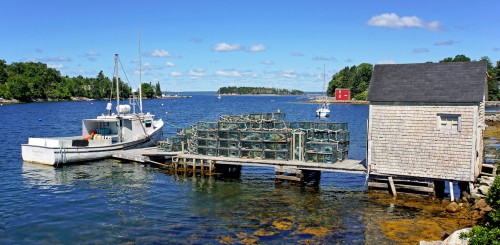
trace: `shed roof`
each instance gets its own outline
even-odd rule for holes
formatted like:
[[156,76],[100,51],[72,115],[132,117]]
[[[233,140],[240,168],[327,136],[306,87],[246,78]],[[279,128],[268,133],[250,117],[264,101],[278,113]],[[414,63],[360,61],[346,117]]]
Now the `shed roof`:
[[367,100],[371,102],[450,102],[454,103],[463,102],[479,102],[483,101],[486,83],[486,73],[487,71],[486,62],[481,61],[477,62],[460,62],[438,63],[402,64],[391,64],[375,65],[367,96]]

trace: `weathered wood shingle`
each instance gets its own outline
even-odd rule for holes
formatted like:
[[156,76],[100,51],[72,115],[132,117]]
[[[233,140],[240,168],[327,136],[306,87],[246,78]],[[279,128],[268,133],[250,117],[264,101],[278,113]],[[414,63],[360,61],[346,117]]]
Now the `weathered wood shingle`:
[[392,64],[376,65],[373,74],[369,89],[367,100],[373,102],[445,102],[449,103],[472,102],[482,102],[485,90],[487,66],[485,62],[462,62],[440,63],[404,64]]

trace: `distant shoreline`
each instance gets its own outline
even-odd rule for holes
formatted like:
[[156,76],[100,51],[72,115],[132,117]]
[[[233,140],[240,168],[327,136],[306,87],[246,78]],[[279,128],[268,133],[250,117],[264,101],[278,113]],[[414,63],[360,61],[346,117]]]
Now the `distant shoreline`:
[[320,100],[308,100],[306,101],[301,101],[301,103],[308,104],[321,104],[327,102],[325,103],[334,104],[359,104],[366,105],[370,103],[367,101],[349,100],[342,101],[338,100],[326,100],[328,101]]
[[304,95],[300,95],[284,94],[219,94],[222,96],[302,96]]

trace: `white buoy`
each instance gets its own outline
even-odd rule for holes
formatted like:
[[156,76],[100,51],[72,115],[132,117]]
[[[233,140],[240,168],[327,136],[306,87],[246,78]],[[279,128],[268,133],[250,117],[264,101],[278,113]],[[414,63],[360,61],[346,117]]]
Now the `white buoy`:
[[163,102],[161,105],[164,106]]

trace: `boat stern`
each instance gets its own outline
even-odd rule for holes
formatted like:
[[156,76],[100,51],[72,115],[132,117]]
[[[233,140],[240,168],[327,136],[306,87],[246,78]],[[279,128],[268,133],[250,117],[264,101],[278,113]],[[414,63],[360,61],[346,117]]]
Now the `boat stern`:
[[24,144],[21,146],[22,150],[22,157],[23,161],[35,163],[37,163],[49,165],[54,165],[56,161],[56,157],[53,149],[45,147],[43,147],[35,145]]

